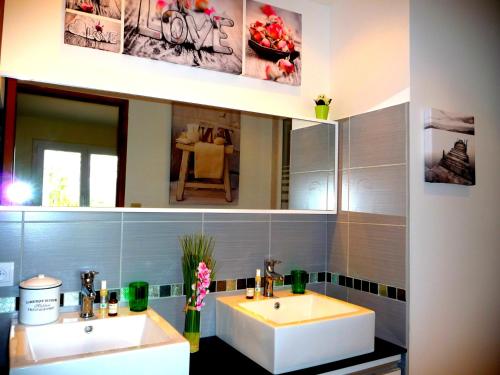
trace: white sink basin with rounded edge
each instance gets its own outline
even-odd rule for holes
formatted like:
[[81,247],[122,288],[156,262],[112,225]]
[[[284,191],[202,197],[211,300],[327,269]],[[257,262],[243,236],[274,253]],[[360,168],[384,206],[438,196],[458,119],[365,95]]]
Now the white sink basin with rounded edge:
[[256,300],[248,300],[241,295],[216,298],[216,335],[229,344],[272,373],[276,374],[310,367],[368,353],[374,351],[375,314],[372,310],[312,292],[307,291],[305,295],[294,295],[289,291],[275,291],[276,298],[268,298],[262,297]]
[[189,371],[189,342],[151,308],[141,313],[130,312],[128,308],[120,308],[117,317],[100,316],[98,309],[95,318],[87,320],[79,319],[79,312],[62,313],[56,323],[38,326],[31,326],[14,323],[11,327],[9,347],[10,361],[10,375],[29,375],[104,374],[152,374],[187,375]]

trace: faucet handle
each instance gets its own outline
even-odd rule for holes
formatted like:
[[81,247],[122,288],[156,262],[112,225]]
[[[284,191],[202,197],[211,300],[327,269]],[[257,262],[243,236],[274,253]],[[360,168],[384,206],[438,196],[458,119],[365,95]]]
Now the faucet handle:
[[270,259],[266,259],[265,262],[266,267],[270,267],[272,268],[277,264],[283,263],[280,261],[275,259],[269,258]]
[[86,271],[82,271],[81,274],[81,279],[84,280],[88,280],[89,282],[93,281],[94,277],[99,273],[98,271],[88,270]]

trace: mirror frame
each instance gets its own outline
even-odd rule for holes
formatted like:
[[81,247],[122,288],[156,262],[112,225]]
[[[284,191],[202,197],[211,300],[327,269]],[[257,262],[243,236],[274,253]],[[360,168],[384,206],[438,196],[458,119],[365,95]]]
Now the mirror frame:
[[[4,144],[2,166],[2,173],[0,184],[4,186],[14,181],[14,163],[17,109],[17,95],[21,93],[83,102],[118,107],[118,121],[116,138],[118,162],[116,190],[116,208],[124,207],[125,199],[125,188],[127,149],[128,126],[128,118],[129,104],[128,100],[66,90],[58,88],[45,87],[23,82],[19,82],[15,79],[10,78],[6,78],[5,117]],[[8,205],[3,196],[0,199],[0,205]]]

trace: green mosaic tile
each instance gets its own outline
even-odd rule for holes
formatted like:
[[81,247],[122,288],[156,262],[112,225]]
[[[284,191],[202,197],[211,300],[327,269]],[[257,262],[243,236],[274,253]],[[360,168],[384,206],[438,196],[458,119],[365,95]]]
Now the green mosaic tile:
[[156,299],[160,297],[160,286],[158,285],[150,285],[149,287],[148,294],[148,298],[151,299]]
[[11,313],[15,311],[15,304],[16,298],[14,297],[9,297],[5,298],[0,298],[0,313]]
[[387,286],[382,284],[379,284],[379,295],[382,296],[387,297],[388,295]]
[[226,291],[232,291],[236,290],[236,280],[226,280]]
[[335,273],[332,273],[331,278],[331,283],[337,285],[339,285],[339,274]]
[[172,284],[171,287],[171,296],[182,296],[183,294],[183,284]]
[[310,273],[309,274],[309,283],[317,283],[318,281],[318,273],[316,272],[312,272]]
[[67,292],[65,293],[64,294],[64,305],[65,307],[70,306],[78,306],[80,303],[79,299],[80,297],[80,293],[78,292]]
[[[127,287],[123,288],[122,287],[119,291],[119,295],[117,297],[120,302],[128,302],[129,300],[129,288]],[[111,294],[111,291],[110,292]]]
[[284,281],[282,280],[274,280],[273,285],[273,287],[280,287],[284,286]]

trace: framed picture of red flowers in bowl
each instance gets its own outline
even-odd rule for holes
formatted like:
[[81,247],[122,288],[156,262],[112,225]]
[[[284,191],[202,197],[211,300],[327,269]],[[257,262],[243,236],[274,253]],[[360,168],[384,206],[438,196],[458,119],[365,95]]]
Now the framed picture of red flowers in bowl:
[[302,18],[301,14],[273,6],[269,4],[253,0],[246,0],[246,28],[247,42],[245,48],[245,75],[251,77],[297,86],[301,85],[301,50],[302,28]]

